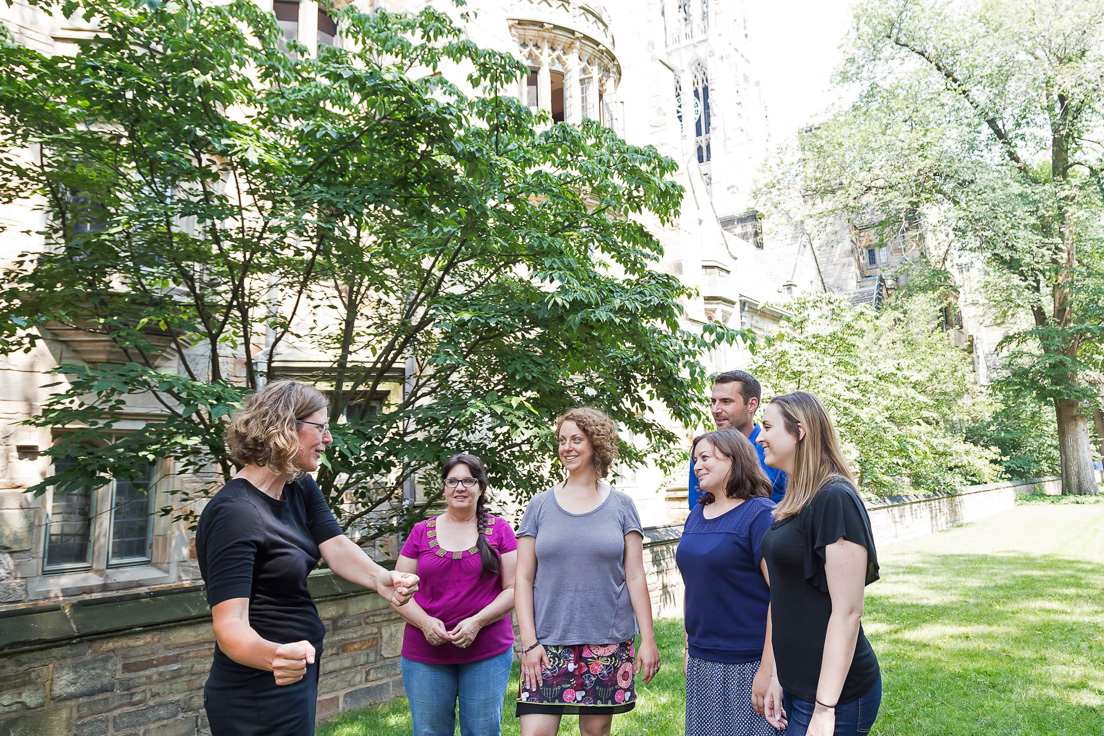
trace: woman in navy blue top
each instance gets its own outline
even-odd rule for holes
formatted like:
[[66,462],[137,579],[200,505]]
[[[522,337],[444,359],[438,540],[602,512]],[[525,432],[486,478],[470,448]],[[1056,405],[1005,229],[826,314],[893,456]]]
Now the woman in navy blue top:
[[690,736],[775,736],[780,733],[753,706],[753,694],[764,697],[773,667],[765,642],[769,640],[769,588],[761,552],[761,540],[772,521],[771,483],[759,465],[757,454],[748,439],[734,429],[722,429],[697,437],[690,452],[703,496],[686,521],[675,559],[685,582],[686,684],[685,735]]

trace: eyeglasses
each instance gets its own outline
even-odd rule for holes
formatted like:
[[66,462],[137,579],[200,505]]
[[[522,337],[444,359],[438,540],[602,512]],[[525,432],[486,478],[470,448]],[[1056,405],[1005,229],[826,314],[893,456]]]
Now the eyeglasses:
[[444,480],[444,485],[450,488],[454,488],[461,484],[467,488],[473,488],[480,482],[474,477],[462,478],[464,479],[449,478]]
[[319,428],[323,436],[329,432],[329,427],[328,423],[319,423],[303,420],[296,420],[300,424],[306,424],[314,426]]

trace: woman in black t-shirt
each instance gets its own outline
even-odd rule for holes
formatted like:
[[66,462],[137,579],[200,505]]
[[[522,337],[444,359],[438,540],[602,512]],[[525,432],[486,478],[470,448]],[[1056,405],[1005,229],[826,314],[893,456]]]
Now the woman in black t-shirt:
[[204,687],[205,707],[213,736],[307,736],[314,733],[319,663],[325,630],[307,586],[306,578],[321,557],[340,576],[374,590],[399,605],[406,603],[417,589],[416,575],[389,572],[375,563],[341,531],[316,483],[305,473],[317,470],[326,447],[331,443],[326,398],[314,388],[295,382],[273,382],[252,396],[231,419],[225,436],[231,455],[243,468],[209,501],[201,515],[196,534],[197,557],[213,619],[216,647],[210,675]]
[[761,542],[771,585],[772,642],[776,673],[762,706],[768,721],[777,726],[788,722],[787,736],[851,736],[870,732],[881,702],[881,678],[877,659],[861,628],[865,585],[878,579],[878,565],[869,519],[840,450],[838,438],[824,406],[811,394],[799,392],[774,398],[766,407],[758,442],[763,446],[766,463],[789,474],[787,494],[774,512],[775,520]]

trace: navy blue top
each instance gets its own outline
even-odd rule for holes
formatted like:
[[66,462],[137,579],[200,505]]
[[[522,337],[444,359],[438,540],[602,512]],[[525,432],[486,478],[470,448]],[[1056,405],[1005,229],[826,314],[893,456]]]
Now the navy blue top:
[[[751,434],[748,439],[754,447],[758,456],[760,465],[766,473],[771,482],[773,487],[771,499],[775,504],[780,503],[784,495],[787,483],[787,476],[785,472],[766,465],[764,459],[764,450],[756,441],[761,429],[760,425],[755,423]],[[694,466],[692,458],[691,461],[688,488],[689,509],[694,509],[701,495],[697,478],[694,472]]]
[[762,557],[761,540],[771,525],[774,503],[767,498],[752,498],[716,518],[706,519],[703,514],[704,506],[698,505],[688,516],[676,553],[676,562],[685,582],[685,623],[691,656],[710,661],[739,664],[759,660],[763,650],[770,593],[760,567]]

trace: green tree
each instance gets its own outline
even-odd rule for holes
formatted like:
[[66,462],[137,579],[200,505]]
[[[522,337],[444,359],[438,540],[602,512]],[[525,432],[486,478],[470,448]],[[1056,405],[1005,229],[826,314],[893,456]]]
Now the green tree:
[[1002,384],[997,383],[992,393],[996,406],[988,417],[966,425],[966,438],[973,443],[991,445],[997,448],[1002,457],[1001,464],[1006,474],[1011,478],[1024,479],[1055,475],[1059,470],[1058,441],[1053,411],[1033,397],[1014,390],[1005,391]]
[[959,486],[994,481],[999,475],[997,451],[965,441],[963,423],[978,420],[987,408],[974,387],[968,355],[950,343],[944,330],[942,310],[948,297],[940,289],[918,290],[893,298],[881,313],[852,305],[846,297],[829,294],[812,294],[785,304],[791,315],[776,333],[754,348],[753,371],[763,380],[766,396],[801,390],[816,394],[828,407],[864,494],[879,496],[911,492],[945,492]]
[[901,220],[927,205],[945,209],[953,218],[957,247],[983,260],[998,285],[989,295],[995,312],[1013,332],[1006,341],[1010,385],[1054,406],[1064,493],[1095,493],[1087,405],[1098,397],[1088,382],[1092,354],[1100,341],[1101,315],[1082,308],[1087,275],[1099,265],[1099,249],[1093,247],[1104,210],[1104,159],[1097,135],[1104,126],[1104,6],[1094,0],[1057,0],[945,2],[941,0],[871,0],[858,6],[850,53],[838,77],[857,92],[857,101],[803,138],[802,186],[824,209],[837,215],[871,205]]
[[[643,221],[671,223],[681,203],[682,189],[668,179],[676,165],[650,148],[630,146],[596,123],[552,125],[509,97],[477,91],[507,89],[527,70],[509,55],[476,48],[446,15],[427,7],[415,15],[335,10],[344,43],[311,54],[294,42],[287,54],[275,18],[247,0],[219,4],[90,0],[42,5],[69,14],[79,10],[100,29],[71,56],[48,57],[5,40],[0,47],[0,190],[6,200],[39,196],[47,218],[43,247],[4,267],[0,307],[0,350],[30,350],[45,335],[78,334],[106,345],[114,360],[62,361],[58,391],[31,421],[40,426],[71,426],[49,453],[81,462],[31,490],[71,487],[110,475],[125,477],[150,458],[171,458],[183,474],[214,466],[223,478],[234,472],[221,439],[226,416],[248,391],[273,378],[295,376],[329,389],[334,443],[318,481],[343,523],[373,537],[410,523],[425,509],[403,509],[404,487],[460,449],[484,456],[496,486],[521,499],[549,485],[550,418],[576,404],[598,405],[646,442],[623,448],[631,464],[680,440],[653,412],[658,408],[686,424],[696,423],[706,376],[697,355],[737,334],[712,324],[696,335],[680,329],[680,299],[688,294],[675,278],[651,269],[662,249]],[[101,439],[135,401],[155,406],[162,417],[106,446]]]

